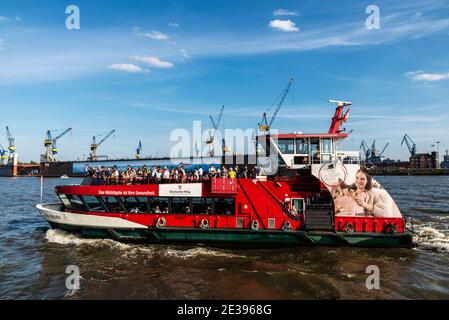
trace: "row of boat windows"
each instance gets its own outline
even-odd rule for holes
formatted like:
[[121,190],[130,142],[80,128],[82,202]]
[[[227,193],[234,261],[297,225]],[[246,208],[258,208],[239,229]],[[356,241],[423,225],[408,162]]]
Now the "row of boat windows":
[[192,214],[206,214],[233,215],[235,212],[235,202],[234,198],[197,198],[175,197],[125,197],[103,196],[90,196],[70,195],[58,194],[61,200],[66,208],[78,211],[103,212],[132,213],[152,213],[156,214],[161,213]]

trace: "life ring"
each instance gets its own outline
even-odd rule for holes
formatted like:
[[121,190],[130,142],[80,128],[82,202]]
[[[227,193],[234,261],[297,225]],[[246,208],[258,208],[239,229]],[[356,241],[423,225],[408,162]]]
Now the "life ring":
[[257,220],[253,220],[251,224],[251,228],[254,232],[255,231],[259,230],[259,222]]
[[209,229],[209,222],[208,220],[204,218],[205,219],[202,219],[199,226],[200,226],[200,228],[204,230]]
[[344,228],[344,231],[348,233],[353,233],[354,231],[354,225],[352,223],[348,222],[347,222]]
[[158,228],[164,228],[166,225],[166,219],[163,217],[159,217],[161,218],[158,218],[156,226]]
[[292,225],[291,225],[290,221],[284,221],[283,225],[282,226],[282,230],[286,232],[290,231],[292,229]]

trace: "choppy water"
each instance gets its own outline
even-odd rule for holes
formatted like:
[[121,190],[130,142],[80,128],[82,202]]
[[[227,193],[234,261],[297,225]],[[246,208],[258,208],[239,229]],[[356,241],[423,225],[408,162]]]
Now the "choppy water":
[[[302,247],[286,249],[252,250],[230,250],[202,247],[147,245],[131,245],[108,240],[90,240],[48,228],[33,206],[40,201],[40,183],[38,178],[0,178],[0,299],[252,299],[377,299],[381,298],[394,299],[449,299],[449,177],[378,177],[379,181],[389,190],[403,212],[414,217],[419,247],[415,249],[379,249]],[[74,292],[66,290],[66,268],[69,264],[79,266],[81,276],[80,289]],[[365,285],[366,277],[365,270],[368,265],[377,265],[380,269],[380,290],[368,290]],[[48,179],[45,183],[44,201],[49,202],[56,200],[53,189],[56,184],[76,183],[80,180]]]

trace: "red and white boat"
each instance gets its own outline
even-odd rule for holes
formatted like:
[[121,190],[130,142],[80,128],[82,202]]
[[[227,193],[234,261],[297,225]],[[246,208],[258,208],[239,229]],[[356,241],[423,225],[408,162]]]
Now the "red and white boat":
[[349,136],[340,127],[347,121],[350,103],[338,102],[329,131],[323,134],[266,134],[258,137],[260,144],[270,151],[256,157],[262,173],[254,179],[246,178],[215,178],[197,183],[154,183],[131,185],[93,185],[86,181],[80,185],[57,186],[55,191],[61,202],[36,205],[41,215],[52,227],[79,233],[87,237],[111,238],[122,241],[147,241],[157,243],[206,243],[214,245],[270,246],[313,245],[341,245],[383,247],[413,247],[412,233],[406,229],[405,221],[394,201],[386,191],[360,167],[359,152],[347,152],[338,150],[339,143]]

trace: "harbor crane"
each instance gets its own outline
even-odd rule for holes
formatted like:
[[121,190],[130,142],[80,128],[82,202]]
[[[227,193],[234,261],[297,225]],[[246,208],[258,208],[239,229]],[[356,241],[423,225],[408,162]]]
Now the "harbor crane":
[[363,153],[365,157],[365,159],[368,159],[369,158],[371,154],[371,150],[369,146],[368,146],[364,140],[363,140],[360,146],[360,149],[363,150]]
[[[332,103],[336,104],[336,108],[335,113],[332,119],[331,125],[329,129],[329,134],[337,134],[342,132],[346,130],[344,129],[340,129],[343,124],[347,122],[351,108],[352,104],[353,103],[348,101],[332,100],[328,100],[329,103]],[[348,107],[345,113],[345,107]]]
[[[293,84],[293,78],[291,78],[288,83],[288,84],[284,90],[282,91],[280,95],[275,101],[264,113],[262,117],[262,121],[258,125],[260,131],[269,132],[269,131],[281,108],[288,94],[292,84]],[[277,108],[276,108],[270,121],[268,123],[267,114],[275,104],[278,100]]]
[[370,148],[369,146],[368,146],[364,140],[363,140],[360,146],[360,148],[363,152],[365,157],[365,160],[367,164],[372,164],[374,165],[382,163],[384,160],[383,155],[385,151],[389,145],[388,141],[381,151],[378,151],[380,150],[376,148],[376,141],[374,140]]
[[402,146],[404,142],[405,142],[409,151],[411,155],[412,156],[416,154],[416,145],[410,137],[406,134],[405,134],[402,140],[401,145]]
[[16,149],[15,142],[13,136],[11,134],[8,126],[6,126],[6,132],[8,144],[8,149],[11,154],[15,153]]
[[[99,147],[112,135],[117,131],[115,129],[106,134],[102,134],[95,136],[93,136],[91,145],[90,147],[91,151],[89,159],[91,161],[95,161],[98,159],[97,152],[98,147]],[[100,141],[97,144],[97,138],[103,136],[105,137]],[[103,156],[101,156],[101,157],[105,157]]]
[[[213,134],[212,134],[210,129],[209,133],[209,137],[206,141],[206,144],[210,145],[209,146],[209,156],[212,157],[215,155],[214,144],[216,134],[222,119],[223,114],[224,110],[224,104],[221,108],[221,109],[216,121],[212,116],[209,116],[210,119],[213,127]],[[225,142],[223,138],[222,141],[223,152],[225,152]]]
[[41,162],[55,162],[56,160],[55,155],[59,153],[59,150],[57,146],[57,141],[67,134],[72,131],[72,127],[64,130],[57,136],[53,138],[52,133],[58,132],[62,130],[48,130],[46,134],[46,138],[44,141],[44,146],[46,149],[45,155],[44,153],[41,158]]
[[382,157],[383,154],[387,148],[389,144],[388,141],[386,144],[382,150],[382,151],[379,152],[377,148],[376,150],[375,140],[374,139],[371,149],[371,155],[379,157],[379,158]]
[[136,156],[135,154],[136,159],[140,159],[141,157],[142,148],[142,144],[140,140],[139,139],[139,143],[137,148],[136,149]]

